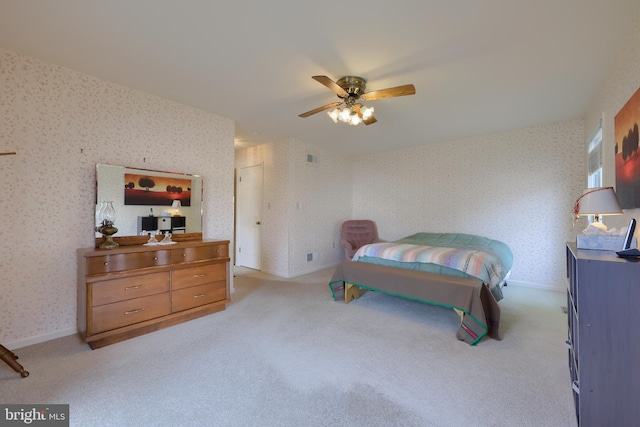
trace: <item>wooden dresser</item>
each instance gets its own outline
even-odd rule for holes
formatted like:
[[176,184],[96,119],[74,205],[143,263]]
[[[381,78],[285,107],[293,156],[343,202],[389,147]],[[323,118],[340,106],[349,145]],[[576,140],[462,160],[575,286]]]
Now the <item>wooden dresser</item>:
[[94,349],[223,310],[229,301],[229,240],[223,241],[197,241],[181,242],[171,245],[145,246],[141,245],[123,246],[112,250],[78,249],[78,328],[87,343]]
[[628,426],[637,425],[640,418],[640,372],[637,367],[640,360],[640,352],[638,304],[640,300],[640,260],[619,258],[614,251],[606,251],[577,249],[575,243],[568,243],[566,247],[568,284],[568,359],[577,418],[579,426]]

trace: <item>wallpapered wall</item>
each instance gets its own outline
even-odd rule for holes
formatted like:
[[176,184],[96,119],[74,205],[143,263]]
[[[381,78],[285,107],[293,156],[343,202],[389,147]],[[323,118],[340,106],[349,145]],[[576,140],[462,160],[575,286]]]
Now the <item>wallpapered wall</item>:
[[261,259],[261,271],[285,277],[288,273],[289,234],[288,229],[289,222],[287,197],[288,193],[288,166],[289,160],[288,145],[283,142],[265,144],[236,152],[235,163],[238,175],[242,168],[262,164],[264,179],[263,215],[261,221],[262,254]]
[[565,275],[564,248],[572,233],[571,207],[582,187],[585,159],[582,121],[570,121],[494,134],[358,157],[354,163],[353,212],[354,217],[368,217],[376,221],[381,239],[393,240],[418,232],[459,232],[482,235],[503,241],[515,252],[511,280],[543,287],[562,287]]
[[[289,139],[238,151],[236,155],[236,169],[259,164],[264,164],[264,199],[262,229],[262,271],[290,278],[342,262],[343,252],[339,244],[339,232],[341,223],[351,217],[351,186],[350,161],[342,156],[294,139]],[[310,252],[317,252],[319,258],[308,262],[305,255]],[[313,164],[307,163],[307,154],[315,155],[319,162]]]
[[2,277],[0,284],[0,341],[6,345],[19,346],[73,333],[76,329],[76,248],[92,246],[93,240],[96,163],[118,164],[140,168],[174,171],[203,175],[205,202],[204,237],[209,238],[232,239],[233,213],[234,122],[229,119],[108,82],[0,48],[0,151],[16,151],[17,155],[0,157],[0,180],[4,188],[1,199],[0,258]]
[[[615,151],[614,122],[615,116],[640,86],[640,24],[640,8],[639,8],[619,48],[615,54],[609,72],[600,88],[597,97],[591,106],[585,119],[586,136],[590,137],[596,132],[601,119],[603,128],[603,170],[604,186],[615,186]],[[630,209],[624,211],[624,216],[608,216],[605,220],[608,226],[619,227],[628,225],[630,218],[640,219],[640,209]],[[640,232],[636,230],[636,237],[640,237]]]

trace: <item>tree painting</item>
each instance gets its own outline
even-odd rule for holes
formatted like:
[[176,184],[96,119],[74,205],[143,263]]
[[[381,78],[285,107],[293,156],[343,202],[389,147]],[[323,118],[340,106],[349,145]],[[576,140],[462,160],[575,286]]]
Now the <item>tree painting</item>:
[[138,182],[138,186],[145,188],[147,192],[151,188],[155,187],[155,183],[153,179],[149,177],[141,177]]
[[627,209],[636,208],[640,207],[640,156],[639,147],[640,137],[639,133],[640,117],[640,90],[639,88],[618,113],[615,117],[615,161],[616,183],[616,192],[622,208]]
[[124,193],[124,205],[170,206],[171,206],[174,200],[179,200],[182,206],[191,206],[191,180],[189,179],[171,177],[171,176],[131,174],[126,173],[124,179],[125,184]]

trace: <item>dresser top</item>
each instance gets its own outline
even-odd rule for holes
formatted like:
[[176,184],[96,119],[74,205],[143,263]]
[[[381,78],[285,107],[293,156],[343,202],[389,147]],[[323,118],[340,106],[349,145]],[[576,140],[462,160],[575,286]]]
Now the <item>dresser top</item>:
[[640,259],[636,258],[623,258],[618,256],[615,251],[584,249],[578,249],[575,242],[568,242],[567,245],[577,260],[588,260],[625,263],[637,263],[640,267]]
[[89,257],[110,255],[130,253],[145,252],[186,248],[214,245],[227,245],[231,242],[228,240],[200,240],[198,241],[193,241],[177,242],[173,244],[165,245],[152,245],[148,246],[142,245],[129,245],[123,246],[113,249],[85,248],[77,249],[78,255]]

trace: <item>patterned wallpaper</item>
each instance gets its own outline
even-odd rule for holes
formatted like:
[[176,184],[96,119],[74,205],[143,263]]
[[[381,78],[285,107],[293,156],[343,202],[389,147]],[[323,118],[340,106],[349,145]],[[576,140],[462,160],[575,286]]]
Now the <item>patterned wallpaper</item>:
[[288,276],[288,255],[289,251],[288,226],[288,205],[287,201],[288,193],[288,151],[286,142],[276,142],[254,147],[236,152],[235,165],[238,172],[241,168],[263,164],[264,183],[263,214],[261,221],[262,254],[261,263],[262,271],[284,277]]
[[354,162],[353,217],[376,220],[381,239],[395,240],[417,232],[459,232],[482,235],[503,241],[511,247],[514,257],[511,280],[549,287],[562,287],[565,274],[565,242],[571,240],[572,226],[571,210],[577,194],[581,193],[585,158],[582,121],[571,121],[423,146],[358,157]]
[[0,283],[0,341],[6,345],[23,345],[73,333],[76,329],[76,249],[91,246],[93,237],[96,163],[118,164],[139,168],[173,171],[203,175],[205,197],[203,233],[206,238],[233,239],[233,206],[234,122],[223,117],[124,87],[0,48],[0,151],[16,151],[17,155],[0,157],[0,179],[5,189],[1,197],[0,260],[3,279]]
[[[340,236],[340,228],[343,221],[351,218],[351,161],[340,154],[325,151],[311,145],[292,139],[290,143],[289,182],[290,187],[289,208],[291,221],[289,225],[290,241],[290,252],[289,273],[293,276],[313,271],[328,265],[333,265],[343,261],[344,253],[339,244]],[[317,261],[306,261],[306,254],[310,252],[318,252]],[[313,164],[307,162],[307,153],[317,157],[317,163]]]
[[[351,201],[349,161],[342,156],[293,139],[289,139],[242,150],[236,152],[236,169],[259,164],[264,164],[264,199],[262,229],[262,271],[284,277],[291,277],[334,265],[342,261],[343,253],[339,245],[340,224],[351,216]],[[307,153],[316,156],[319,162],[313,164],[307,163]],[[306,253],[315,252],[319,255],[316,260],[306,261]]]

